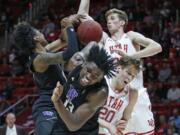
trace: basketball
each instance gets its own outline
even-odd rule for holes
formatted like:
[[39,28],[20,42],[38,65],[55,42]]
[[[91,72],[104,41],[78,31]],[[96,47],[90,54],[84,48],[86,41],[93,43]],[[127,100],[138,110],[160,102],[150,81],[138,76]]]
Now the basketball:
[[79,26],[77,30],[77,35],[80,42],[84,44],[88,44],[90,41],[94,41],[99,42],[101,40],[103,32],[101,25],[97,22],[93,20],[87,20],[89,21],[82,22]]

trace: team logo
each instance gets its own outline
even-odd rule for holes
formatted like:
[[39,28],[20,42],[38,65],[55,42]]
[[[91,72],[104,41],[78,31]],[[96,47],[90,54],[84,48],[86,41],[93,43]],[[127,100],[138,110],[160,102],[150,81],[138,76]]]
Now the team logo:
[[54,113],[55,112],[49,111],[43,111],[42,113],[45,119],[47,120],[56,119],[57,118]]
[[67,97],[69,101],[71,101],[78,96],[78,94],[76,90],[76,88],[75,90],[71,84],[69,91],[68,89],[68,92],[66,96]]

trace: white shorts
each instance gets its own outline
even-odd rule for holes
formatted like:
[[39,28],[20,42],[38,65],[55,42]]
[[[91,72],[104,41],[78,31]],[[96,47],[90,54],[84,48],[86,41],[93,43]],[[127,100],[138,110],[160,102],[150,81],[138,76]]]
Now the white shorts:
[[131,118],[129,120],[125,130],[124,133],[130,135],[140,134],[143,135],[152,135],[154,132],[155,125],[154,124],[154,119],[153,114],[151,110],[151,103],[149,99],[148,92],[147,94],[146,88],[143,88],[138,91],[138,99],[136,105],[134,106],[134,110],[133,110]]

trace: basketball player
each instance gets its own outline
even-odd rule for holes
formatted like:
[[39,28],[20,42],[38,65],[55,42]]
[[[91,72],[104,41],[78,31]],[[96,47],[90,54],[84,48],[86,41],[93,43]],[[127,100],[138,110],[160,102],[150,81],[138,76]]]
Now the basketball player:
[[[161,45],[151,39],[148,38],[139,33],[132,31],[126,32],[125,34],[124,29],[128,22],[128,18],[126,13],[124,11],[116,9],[111,9],[106,12],[107,27],[111,35],[111,39],[105,32],[101,41],[101,42],[107,51],[115,57],[119,57],[115,51],[121,51],[128,54],[130,56],[137,59],[152,56],[162,51]],[[154,120],[153,115],[151,111],[151,104],[146,89],[143,85],[143,81],[142,70],[133,81],[131,84],[135,89],[138,89],[138,99],[136,104],[131,118],[128,122],[127,127],[125,131],[125,133],[141,134],[153,134],[154,130]],[[85,21],[92,18],[88,16],[88,13],[89,9],[87,9],[89,6],[90,0],[85,0],[87,1],[83,1],[83,3],[81,7],[82,10],[78,11],[84,12],[87,16],[87,17],[84,21]],[[140,47],[144,47],[145,48],[140,50]],[[143,118],[142,115],[142,111],[143,113]]]
[[108,55],[106,51],[102,48],[95,42],[93,42],[94,45],[90,48],[89,53],[85,61],[74,69],[69,75],[66,82],[63,86],[58,82],[56,87],[51,98],[58,113],[60,117],[59,122],[55,125],[57,125],[59,131],[59,135],[67,135],[71,134],[78,135],[97,135],[99,127],[98,120],[99,111],[101,106],[103,106],[107,98],[108,94],[108,87],[106,82],[104,76],[105,75],[110,78],[114,75],[115,68],[114,59],[111,59],[110,55]]
[[[55,133],[56,129],[55,130],[54,127],[58,119],[57,120],[57,115],[53,104],[51,101],[51,97],[53,90],[56,85],[57,81],[61,82],[63,84],[66,80],[63,73],[61,66],[58,64],[63,63],[70,58],[78,49],[77,50],[76,40],[76,36],[74,30],[72,26],[72,22],[68,21],[70,22],[67,22],[67,26],[65,30],[64,38],[61,38],[47,45],[47,42],[42,34],[37,30],[28,24],[26,23],[22,23],[17,26],[14,32],[14,36],[17,47],[22,51],[28,55],[29,55],[29,66],[33,74],[34,79],[35,83],[39,90],[39,96],[34,105],[33,106],[33,114],[35,121],[36,126],[35,127],[35,135],[51,135],[53,130]],[[56,52],[56,49],[57,50],[63,46],[64,46],[68,43],[74,43],[72,44],[68,44],[69,45],[66,51],[62,52]],[[67,37],[67,41],[66,40]]]
[[99,129],[99,135],[114,135],[121,134],[121,131],[119,130],[123,130],[125,127],[127,123],[127,120],[123,118],[123,115],[124,111],[128,105],[131,97],[131,92],[134,91],[131,87],[128,86],[128,84],[132,81],[139,71],[140,69],[140,63],[138,60],[132,59],[128,57],[123,57],[119,62],[118,70],[118,74],[116,74],[116,76],[111,79],[107,79],[106,77],[106,81],[108,82],[109,91],[108,98],[105,104],[101,110],[100,112],[99,119],[100,128]]

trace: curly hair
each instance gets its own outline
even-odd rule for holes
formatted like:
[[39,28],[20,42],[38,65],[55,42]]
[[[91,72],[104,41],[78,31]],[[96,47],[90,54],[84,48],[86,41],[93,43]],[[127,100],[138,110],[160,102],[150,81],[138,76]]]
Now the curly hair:
[[14,40],[16,47],[22,51],[22,52],[27,54],[30,55],[35,47],[35,44],[34,39],[33,39],[36,34],[36,32],[34,28],[29,24],[25,22],[18,24],[15,29],[13,33]]
[[104,72],[104,76],[105,74],[108,78],[112,78],[111,77],[115,76],[116,68],[116,64],[114,63],[114,59],[109,55],[108,54],[105,49],[101,47],[98,45],[94,44],[90,49],[89,54],[87,58],[87,62],[94,62],[98,67],[99,68]]

